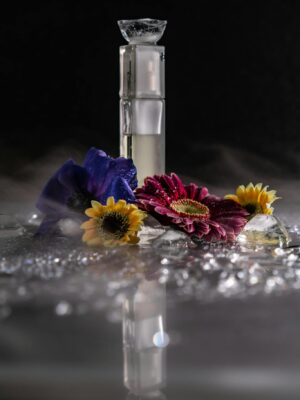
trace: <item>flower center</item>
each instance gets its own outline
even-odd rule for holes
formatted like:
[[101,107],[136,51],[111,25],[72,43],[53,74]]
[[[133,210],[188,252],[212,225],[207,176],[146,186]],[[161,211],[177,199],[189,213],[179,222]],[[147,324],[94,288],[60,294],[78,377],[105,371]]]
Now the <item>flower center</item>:
[[129,228],[129,224],[128,217],[117,212],[112,211],[106,214],[98,219],[98,229],[99,233],[103,235],[109,239],[120,239],[127,233]]
[[67,206],[72,210],[76,212],[80,212],[83,213],[86,209],[91,207],[91,202],[94,198],[90,193],[86,192],[87,193],[79,192],[75,192],[68,198],[67,202]]
[[249,203],[244,206],[244,207],[249,214],[252,215],[256,213],[260,212],[260,207],[258,204],[250,203]]
[[194,200],[188,199],[183,199],[175,201],[174,201],[170,204],[170,208],[181,216],[186,217],[192,217],[194,218],[205,219],[209,217],[209,208],[203,204]]

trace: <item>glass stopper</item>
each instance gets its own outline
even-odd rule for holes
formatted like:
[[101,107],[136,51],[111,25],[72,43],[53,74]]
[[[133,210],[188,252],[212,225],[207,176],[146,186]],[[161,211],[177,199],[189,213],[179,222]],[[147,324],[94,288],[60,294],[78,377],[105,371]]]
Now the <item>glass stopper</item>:
[[162,36],[166,27],[167,21],[147,18],[143,19],[125,20],[118,21],[118,25],[125,40],[129,42],[129,44],[155,44]]

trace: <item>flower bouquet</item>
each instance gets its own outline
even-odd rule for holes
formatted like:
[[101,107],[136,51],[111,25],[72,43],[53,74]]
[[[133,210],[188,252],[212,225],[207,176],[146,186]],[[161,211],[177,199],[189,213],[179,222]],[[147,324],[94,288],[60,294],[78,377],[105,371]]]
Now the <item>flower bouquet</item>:
[[207,187],[199,187],[194,183],[186,184],[175,174],[147,177],[142,187],[137,187],[136,168],[132,160],[121,157],[114,159],[101,150],[90,148],[81,167],[72,160],[66,161],[47,182],[37,202],[37,208],[44,214],[44,218],[37,232],[36,236],[55,235],[60,231],[61,221],[70,220],[80,222],[80,226],[83,231],[82,241],[90,246],[112,246],[129,244],[136,245],[139,241],[139,233],[147,216],[151,215],[161,224],[184,232],[194,240],[206,242],[234,242],[250,220],[259,215],[271,216],[273,212],[272,203],[278,199],[274,190],[270,191],[260,183],[254,185],[250,183],[246,187],[242,185],[238,187],[235,194],[228,194],[223,198],[209,193]]

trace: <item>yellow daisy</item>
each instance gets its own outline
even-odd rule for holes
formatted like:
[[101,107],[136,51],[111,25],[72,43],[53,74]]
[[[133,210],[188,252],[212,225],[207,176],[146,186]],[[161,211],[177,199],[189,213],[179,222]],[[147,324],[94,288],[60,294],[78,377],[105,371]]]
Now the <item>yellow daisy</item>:
[[92,207],[85,210],[85,214],[91,218],[80,226],[85,231],[81,240],[91,246],[97,246],[102,245],[109,246],[129,244],[135,244],[139,242],[137,232],[141,229],[146,213],[142,212],[134,204],[127,204],[125,200],[120,200],[115,202],[113,197],[109,197],[105,206],[96,201],[91,202]]
[[254,186],[253,183],[249,183],[248,186],[241,185],[236,189],[236,194],[229,194],[225,196],[225,199],[229,199],[233,200],[238,203],[249,212],[250,218],[257,214],[265,214],[272,215],[274,210],[271,204],[276,200],[280,198],[276,196],[276,191],[272,190],[268,191],[268,186],[263,187],[263,183],[259,183]]

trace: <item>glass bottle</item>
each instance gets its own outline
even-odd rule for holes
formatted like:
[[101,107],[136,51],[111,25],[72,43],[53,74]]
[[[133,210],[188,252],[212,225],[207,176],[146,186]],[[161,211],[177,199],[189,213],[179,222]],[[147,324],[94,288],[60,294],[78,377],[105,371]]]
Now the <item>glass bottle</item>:
[[155,44],[163,35],[167,21],[148,19],[139,19],[137,20],[122,20],[118,22],[122,35],[130,44],[120,47],[120,152],[123,157],[132,158],[137,168],[139,186],[143,183],[145,176],[165,174],[165,81],[164,77],[165,63],[165,48]]

